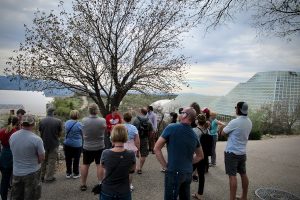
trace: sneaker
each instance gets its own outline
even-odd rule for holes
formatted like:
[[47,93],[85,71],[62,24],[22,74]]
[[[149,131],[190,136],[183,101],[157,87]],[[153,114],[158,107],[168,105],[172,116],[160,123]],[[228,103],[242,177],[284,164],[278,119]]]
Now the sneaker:
[[130,190],[133,191],[134,189],[134,187],[131,183],[130,185]]
[[66,178],[69,179],[72,177],[72,174],[66,174]]
[[166,169],[165,168],[161,168],[160,172],[165,173],[166,171]]
[[198,182],[198,176],[197,175],[193,175],[192,178],[192,179],[194,182]]
[[73,179],[77,179],[78,178],[82,176],[79,174],[74,174],[73,177]]

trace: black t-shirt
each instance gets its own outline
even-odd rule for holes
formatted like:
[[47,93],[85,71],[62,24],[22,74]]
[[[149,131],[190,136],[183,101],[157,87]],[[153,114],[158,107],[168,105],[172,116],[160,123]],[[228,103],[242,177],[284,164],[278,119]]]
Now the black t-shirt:
[[129,179],[129,172],[136,161],[134,152],[129,150],[126,150],[122,152],[114,152],[111,150],[107,149],[103,151],[101,159],[101,163],[105,169],[105,176],[107,176],[103,182],[102,185],[102,191],[107,194],[111,194],[118,195],[126,194],[130,192]]

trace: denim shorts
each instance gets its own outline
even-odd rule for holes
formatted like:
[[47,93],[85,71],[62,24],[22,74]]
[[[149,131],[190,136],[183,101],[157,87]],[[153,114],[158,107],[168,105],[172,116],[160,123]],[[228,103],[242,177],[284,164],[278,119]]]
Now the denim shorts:
[[225,168],[226,174],[228,174],[230,176],[236,176],[237,171],[240,175],[246,174],[246,155],[237,155],[233,153],[225,152],[224,151],[225,161]]

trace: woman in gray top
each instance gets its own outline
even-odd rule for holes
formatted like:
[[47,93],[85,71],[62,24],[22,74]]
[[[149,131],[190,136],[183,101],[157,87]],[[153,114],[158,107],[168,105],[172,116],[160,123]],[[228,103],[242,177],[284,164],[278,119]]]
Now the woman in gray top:
[[111,133],[111,141],[114,147],[111,149],[107,149],[103,151],[100,163],[101,174],[104,174],[104,179],[102,179],[102,186],[100,196],[100,200],[131,200],[131,195],[129,179],[129,174],[134,172],[136,160],[135,159],[135,155],[133,151],[124,149],[124,144],[127,140],[127,130],[125,126],[121,124],[117,124],[113,129]]

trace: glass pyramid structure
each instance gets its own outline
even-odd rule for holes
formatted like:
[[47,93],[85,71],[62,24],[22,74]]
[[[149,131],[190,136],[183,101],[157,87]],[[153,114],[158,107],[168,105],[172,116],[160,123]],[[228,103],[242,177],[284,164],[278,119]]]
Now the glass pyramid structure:
[[284,71],[270,71],[266,72],[261,72],[257,73],[251,78],[247,82],[239,84],[226,95],[218,98],[211,102],[209,106],[210,108],[220,114],[235,116],[235,110],[234,108],[237,102],[241,101],[245,101],[249,104],[249,109],[254,110],[259,109],[262,105],[267,104],[273,105],[276,103],[284,102],[288,107],[289,112],[294,110],[296,105],[300,100],[300,72]]

